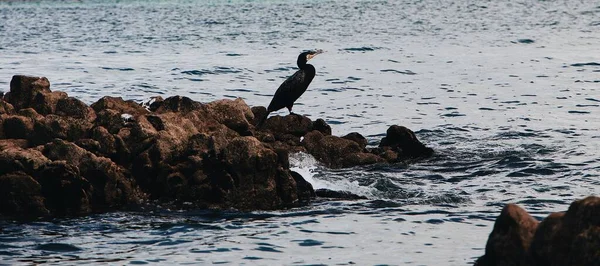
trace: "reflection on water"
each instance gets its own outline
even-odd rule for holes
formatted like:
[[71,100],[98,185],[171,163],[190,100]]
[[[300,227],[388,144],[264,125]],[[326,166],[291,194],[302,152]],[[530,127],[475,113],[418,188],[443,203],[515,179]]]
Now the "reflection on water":
[[440,2],[436,1],[179,1],[0,1],[0,91],[7,91],[12,74],[44,75],[50,79],[53,90],[61,90],[90,103],[108,94],[145,102],[152,96],[184,95],[203,102],[224,98],[242,97],[250,105],[266,105],[281,82],[295,71],[296,56],[301,50],[319,48],[327,52],[310,61],[318,72],[308,91],[299,99],[294,111],[315,118],[325,118],[337,136],[357,130],[368,138],[369,145],[376,145],[389,125],[404,125],[414,130],[422,141],[436,150],[434,157],[416,163],[335,170],[326,169],[304,153],[291,157],[292,165],[317,188],[344,190],[369,198],[361,201],[318,201],[304,208],[270,212],[240,213],[232,211],[178,211],[149,205],[136,211],[22,224],[6,221],[0,225],[0,264],[146,264],[150,263],[260,265],[466,265],[482,254],[492,223],[505,203],[518,203],[540,220],[552,211],[565,210],[571,201],[597,192],[600,182],[599,107],[600,58],[598,5],[592,2],[540,1],[471,3],[467,1]]

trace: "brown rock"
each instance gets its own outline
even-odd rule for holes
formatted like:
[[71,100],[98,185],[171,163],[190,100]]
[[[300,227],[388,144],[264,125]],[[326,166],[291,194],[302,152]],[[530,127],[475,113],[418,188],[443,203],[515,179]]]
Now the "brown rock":
[[45,207],[44,199],[41,193],[41,188],[39,183],[35,181],[32,177],[22,172],[5,173],[5,174],[0,175],[0,214],[7,215],[19,218],[33,218],[46,216],[50,213]]
[[13,115],[4,118],[2,128],[3,126],[3,131],[4,137],[11,139],[25,139],[29,138],[33,136],[34,128],[34,123],[32,119],[22,116]]
[[93,122],[96,118],[96,115],[93,109],[81,101],[77,99],[72,97],[61,99],[57,102],[56,109],[56,114],[60,116],[66,116],[85,120],[89,122]]
[[331,127],[322,119],[320,118],[315,121],[314,121],[312,126],[314,131],[315,130],[316,130],[320,132],[324,135],[330,135],[332,134],[332,130]]
[[[118,114],[120,119],[121,114],[127,114],[132,115],[134,119],[138,116],[149,113],[149,111],[139,104],[131,100],[126,101],[119,97],[114,97],[106,96],[91,105],[91,108],[97,113],[98,113],[104,110],[110,109],[114,110]],[[107,127],[109,130],[111,129]]]
[[157,101],[151,108],[155,113],[180,112],[185,113],[193,111],[201,108],[202,104],[191,99],[187,97],[177,96],[173,96],[161,101]]
[[300,137],[311,131],[313,123],[308,117],[296,115],[289,115],[285,116],[273,116],[268,118],[261,127],[261,130],[271,132],[277,140],[282,136],[289,135],[293,135],[297,137]]
[[[257,209],[272,209],[282,207],[285,203],[290,204],[297,201],[296,188],[294,179],[288,171],[283,169],[279,164],[278,154],[272,150],[267,148],[263,145],[254,137],[239,137],[232,140],[224,151],[223,158],[224,159],[223,170],[227,173],[221,177],[227,179],[229,176],[233,181],[233,187],[226,196],[227,200],[231,205],[244,210]],[[285,194],[285,198],[280,197]]]
[[591,196],[584,199],[573,202],[566,213],[554,213],[550,215],[541,222],[533,239],[530,250],[536,266],[541,265],[551,266],[568,265],[595,266],[600,265],[600,197]]
[[8,102],[4,100],[4,99],[0,97],[0,114],[14,114],[15,111],[13,105]]
[[381,140],[379,147],[386,149],[391,149],[399,154],[398,158],[410,158],[427,157],[433,155],[433,150],[427,147],[419,141],[414,133],[409,129],[405,127],[401,126],[394,125],[387,129],[386,137]]
[[56,115],[47,115],[42,119],[35,121],[34,130],[34,135],[29,138],[30,142],[34,145],[40,145],[45,144],[55,138],[66,140],[73,141],[86,137],[93,125],[89,122],[83,119],[77,119],[69,117],[63,117]]
[[37,180],[41,185],[41,190],[42,194],[46,199],[46,207],[51,210],[53,215],[79,215],[91,213],[90,197],[92,194],[92,188],[89,182],[80,176],[79,169],[65,161],[56,161],[47,164],[42,167],[37,175]]
[[264,106],[255,106],[251,108],[254,118],[251,122],[253,126],[254,125],[257,126],[261,121],[262,119],[268,115],[267,110]]
[[360,148],[364,150],[366,147],[367,143],[368,143],[366,138],[359,133],[357,132],[352,132],[348,134],[342,137],[342,138],[350,140],[356,142],[359,146]]
[[97,126],[101,126],[105,128],[112,134],[116,134],[124,127],[130,125],[132,121],[128,121],[124,120],[120,111],[111,109],[105,109],[97,112],[97,117],[95,123]]
[[95,211],[109,209],[121,207],[127,204],[136,203],[141,200],[142,196],[137,189],[133,180],[127,177],[125,170],[107,158],[97,156],[79,147],[72,143],[61,140],[56,140],[45,145],[43,149],[44,155],[52,160],[63,160],[76,167],[80,170],[81,177],[85,178],[91,185],[90,203]]
[[[338,137],[329,135],[325,136],[318,131],[315,130],[305,135],[302,143],[308,152],[315,157],[315,158],[329,167],[336,168],[354,166],[357,161],[360,161],[359,155],[354,154],[363,152],[362,150],[356,142]],[[371,160],[377,158],[370,156],[364,155],[364,158]],[[350,158],[355,160],[346,160]]]
[[296,184],[297,194],[298,199],[302,204],[310,202],[310,201],[316,197],[315,191],[314,190],[312,184],[308,182],[298,173],[294,171],[290,171],[290,175],[294,178]]
[[531,258],[528,253],[531,242],[538,226],[538,222],[523,209],[514,204],[508,204],[503,209],[500,215],[496,220],[493,230],[489,236],[485,251],[485,255],[477,260],[476,265],[481,266],[524,265],[522,266],[531,265]]
[[204,105],[210,115],[215,118],[218,122],[223,124],[235,131],[243,135],[248,135],[249,133],[250,124],[254,119],[254,114],[250,108],[240,97],[235,100],[226,99],[214,101]]
[[56,107],[59,101],[67,98],[69,96],[64,92],[57,91],[55,92],[40,92],[35,95],[33,100],[30,105],[24,107],[31,107],[35,109],[39,113],[43,115],[54,114],[56,110]]
[[10,91],[4,97],[5,100],[11,104],[17,110],[24,108],[30,107],[33,101],[37,94],[43,92],[50,93],[50,84],[47,78],[43,77],[34,77],[28,76],[16,75],[12,77],[10,85]]
[[42,166],[50,161],[39,151],[35,149],[27,149],[25,143],[21,140],[17,141],[13,140],[2,140],[0,146],[3,149],[0,149],[0,173],[7,173],[21,171],[33,176]]

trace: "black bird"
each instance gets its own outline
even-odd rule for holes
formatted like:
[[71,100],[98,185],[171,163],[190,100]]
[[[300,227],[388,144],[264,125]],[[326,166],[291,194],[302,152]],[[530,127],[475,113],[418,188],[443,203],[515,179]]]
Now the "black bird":
[[285,107],[289,110],[290,114],[293,114],[292,109],[294,103],[307,89],[314,77],[316,72],[314,67],[306,62],[324,51],[320,50],[315,50],[313,51],[307,51],[302,53],[298,56],[297,63],[299,70],[289,77],[280,85],[272,99],[267,109],[267,112],[257,125],[261,125],[266,119],[269,113],[279,110]]

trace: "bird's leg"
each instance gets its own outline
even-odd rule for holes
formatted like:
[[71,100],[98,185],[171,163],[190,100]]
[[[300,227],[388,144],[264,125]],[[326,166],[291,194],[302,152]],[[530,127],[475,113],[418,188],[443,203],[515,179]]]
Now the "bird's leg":
[[293,112],[292,111],[292,107],[294,106],[287,106],[289,107],[285,107],[289,110],[291,116],[292,115],[299,117],[298,118],[302,117],[302,116]]

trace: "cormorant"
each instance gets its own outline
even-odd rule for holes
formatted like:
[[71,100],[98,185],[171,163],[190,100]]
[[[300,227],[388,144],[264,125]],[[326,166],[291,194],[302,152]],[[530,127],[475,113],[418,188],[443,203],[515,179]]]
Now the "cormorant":
[[285,107],[289,110],[290,114],[293,114],[292,109],[294,103],[307,89],[315,75],[315,68],[311,64],[307,64],[307,61],[311,59],[315,56],[324,52],[321,50],[315,50],[311,51],[307,51],[302,53],[298,56],[297,63],[299,70],[285,80],[279,87],[275,93],[267,109],[267,113],[260,121],[257,125],[261,125],[270,113],[281,109]]

